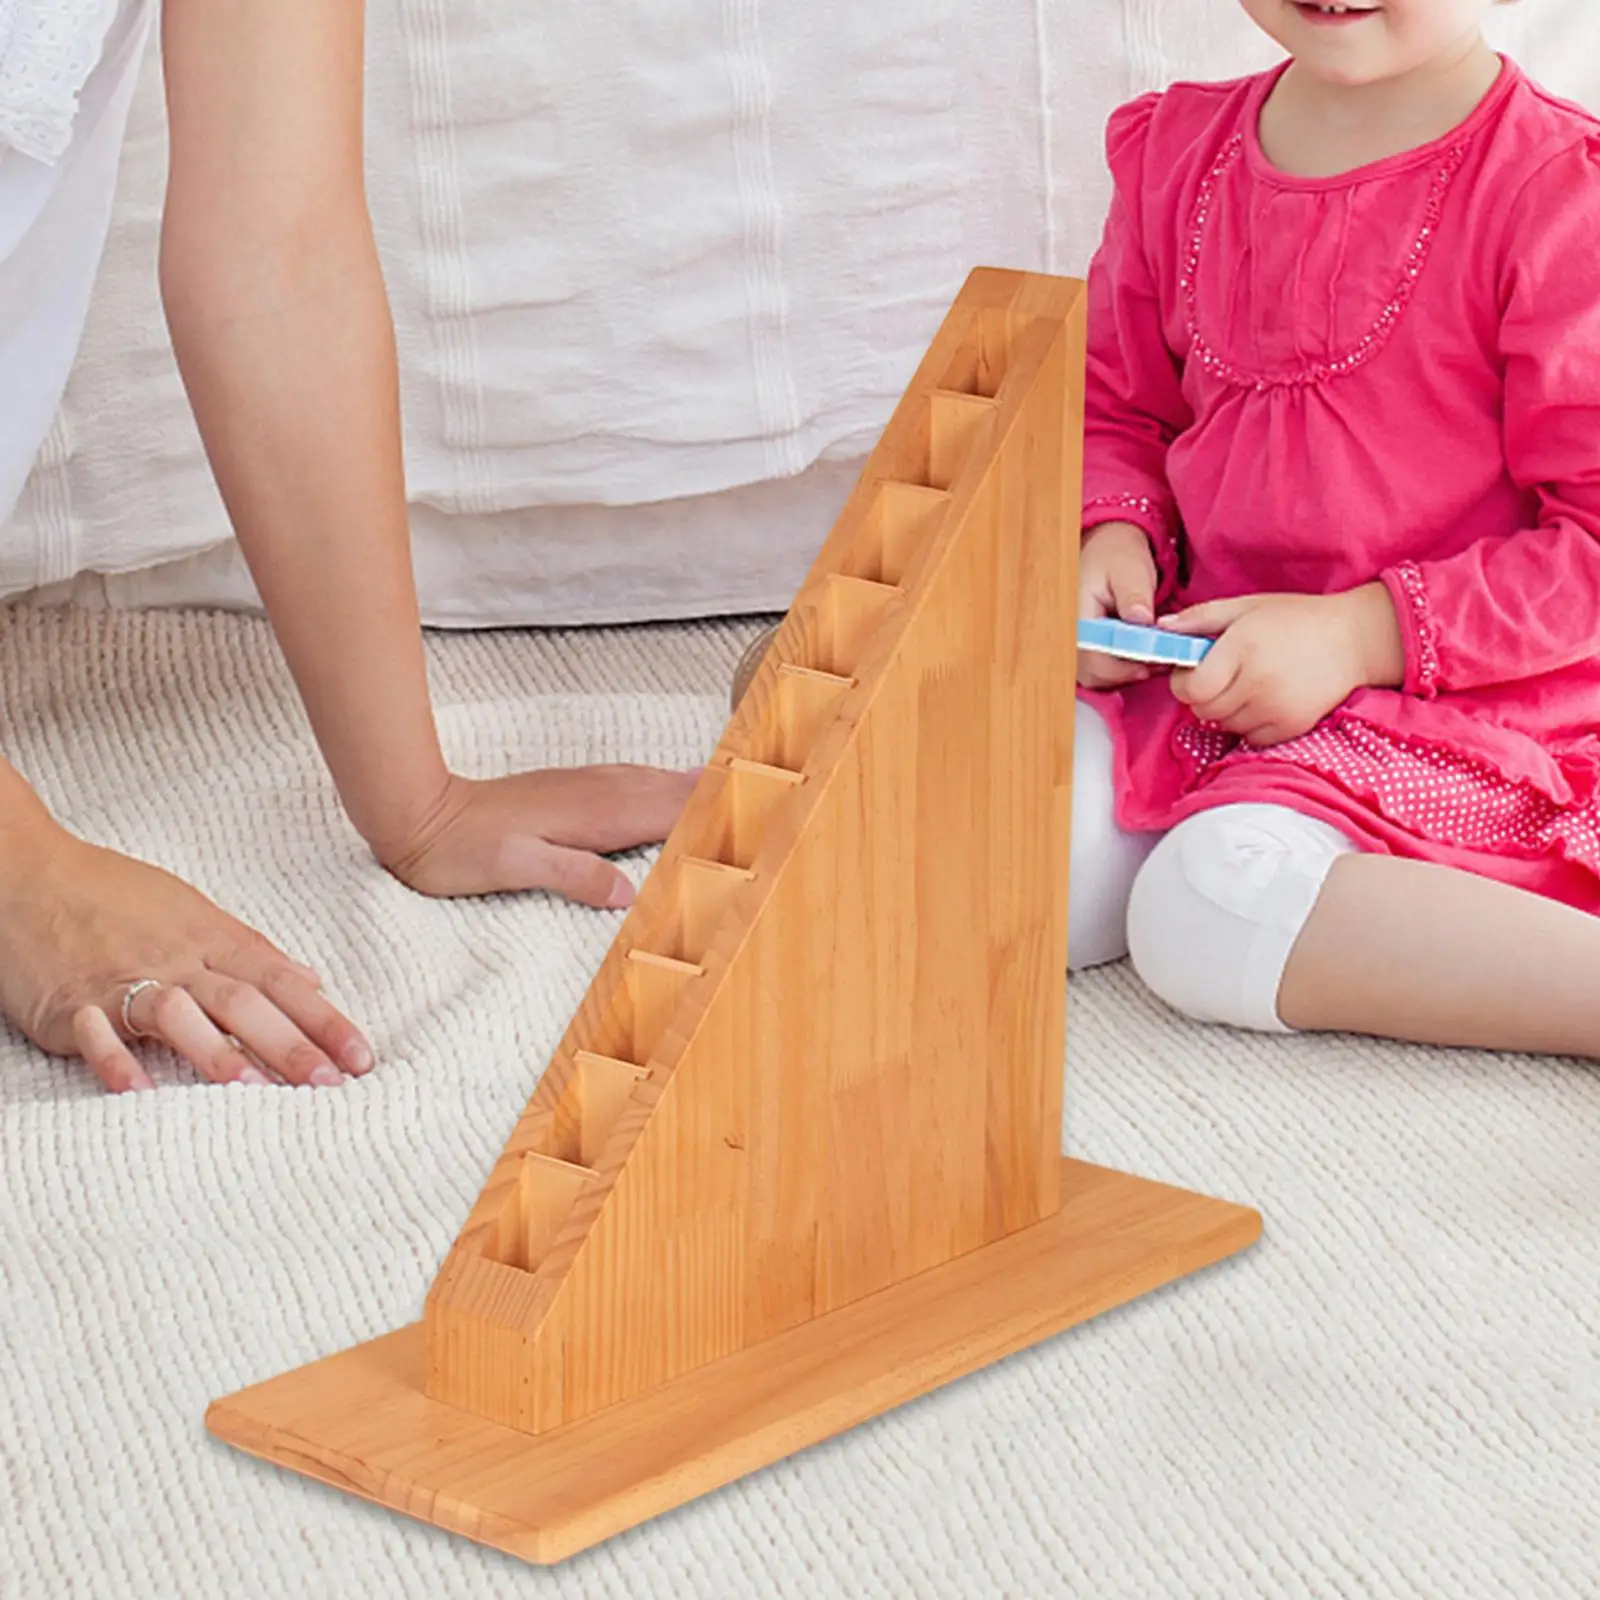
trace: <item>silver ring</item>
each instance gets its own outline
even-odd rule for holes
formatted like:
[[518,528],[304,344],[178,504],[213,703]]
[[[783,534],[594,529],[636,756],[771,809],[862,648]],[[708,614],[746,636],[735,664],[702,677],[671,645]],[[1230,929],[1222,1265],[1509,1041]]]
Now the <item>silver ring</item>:
[[145,978],[136,981],[129,985],[124,993],[120,1009],[121,1018],[125,1032],[133,1039],[155,1037],[137,1028],[131,1020],[131,1003],[138,994],[146,989],[163,987],[159,979]]

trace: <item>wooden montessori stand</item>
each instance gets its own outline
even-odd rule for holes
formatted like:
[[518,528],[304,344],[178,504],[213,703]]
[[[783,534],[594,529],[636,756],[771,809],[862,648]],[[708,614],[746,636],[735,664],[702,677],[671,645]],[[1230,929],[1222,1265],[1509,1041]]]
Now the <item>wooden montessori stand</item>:
[[981,269],[967,280],[428,1293],[423,1321],[213,1403],[208,1428],[242,1450],[531,1561],[553,1562],[1248,1245],[1261,1229],[1256,1212],[1061,1156],[1084,286],[1056,278]]

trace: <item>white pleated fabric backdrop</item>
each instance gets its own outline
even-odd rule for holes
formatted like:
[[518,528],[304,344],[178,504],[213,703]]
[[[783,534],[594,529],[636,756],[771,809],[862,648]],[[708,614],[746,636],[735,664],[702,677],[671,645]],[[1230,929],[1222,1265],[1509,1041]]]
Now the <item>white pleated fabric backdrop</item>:
[[[1088,265],[1108,195],[1101,148],[1105,118],[1119,101],[1176,79],[1229,77],[1270,65],[1277,53],[1232,0],[860,0],[528,6],[513,0],[374,0],[369,12],[370,189],[402,350],[409,483],[426,614],[446,624],[623,620],[784,605],[968,268],[981,263],[1079,273]],[[0,595],[51,584],[114,603],[253,603],[170,356],[154,275],[166,144],[157,59],[152,49],[129,129],[113,230],[79,366],[31,484],[0,540]],[[1527,0],[1494,13],[1495,39],[1552,89],[1600,108],[1600,8],[1591,0]]]

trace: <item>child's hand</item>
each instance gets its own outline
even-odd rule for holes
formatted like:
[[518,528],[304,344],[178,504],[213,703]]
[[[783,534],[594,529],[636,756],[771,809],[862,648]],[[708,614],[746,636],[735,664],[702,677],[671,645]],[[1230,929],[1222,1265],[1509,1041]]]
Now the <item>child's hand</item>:
[[[1084,538],[1079,561],[1079,618],[1098,619],[1107,617],[1147,626],[1155,622],[1154,603],[1158,574],[1149,540],[1143,530],[1130,523],[1111,522],[1095,526]],[[1115,689],[1150,677],[1154,668],[1097,653],[1083,652],[1078,659],[1077,682],[1093,690]]]
[[1403,677],[1403,649],[1391,599],[1381,583],[1330,596],[1283,594],[1257,595],[1199,605],[1162,620],[1160,626],[1185,634],[1219,637],[1199,667],[1172,672],[1172,692],[1204,723],[1215,725],[1259,748],[1281,743],[1308,732],[1358,688],[1396,685]]

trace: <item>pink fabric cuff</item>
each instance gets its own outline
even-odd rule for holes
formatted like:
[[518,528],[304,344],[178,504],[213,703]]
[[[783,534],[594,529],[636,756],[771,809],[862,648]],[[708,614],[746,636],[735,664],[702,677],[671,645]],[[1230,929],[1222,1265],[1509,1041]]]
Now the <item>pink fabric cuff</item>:
[[1406,663],[1403,691],[1426,700],[1436,699],[1440,689],[1439,636],[1422,571],[1414,562],[1403,562],[1381,572],[1380,577],[1389,591],[1402,632]]
[[1175,594],[1178,578],[1178,551],[1170,517],[1162,505],[1153,498],[1129,493],[1099,495],[1085,502],[1082,512],[1081,535],[1086,536],[1095,527],[1111,522],[1125,522],[1141,528],[1149,538],[1158,570],[1157,607]]

